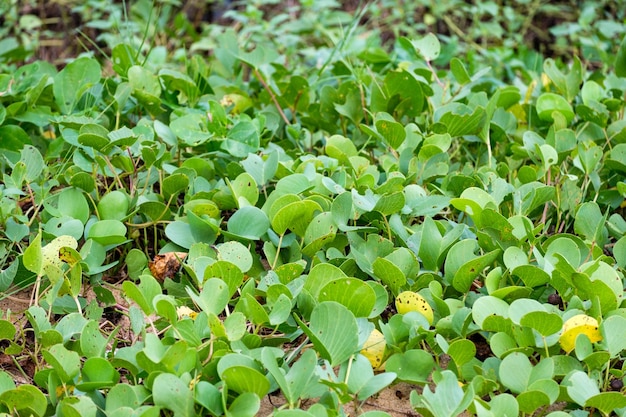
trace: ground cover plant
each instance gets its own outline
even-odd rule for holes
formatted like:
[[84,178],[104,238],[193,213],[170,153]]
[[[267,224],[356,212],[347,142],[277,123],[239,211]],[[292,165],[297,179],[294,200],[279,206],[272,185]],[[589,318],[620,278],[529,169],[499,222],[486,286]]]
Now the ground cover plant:
[[[1,6],[0,75],[0,299],[0,414],[27,416],[256,416],[262,409],[278,417],[362,415],[372,417],[400,414],[380,409],[365,411],[365,404],[390,387],[410,383],[411,395],[397,400],[423,416],[625,416],[626,304],[624,300],[626,164],[626,69],[625,10],[619,2],[542,3],[451,2],[439,4],[386,1],[343,6],[333,1],[222,3],[211,24],[196,3],[139,0],[128,4],[91,0],[60,5],[58,16],[73,16],[81,48],[63,43],[55,30],[69,21],[43,15],[36,2]],[[50,45],[63,47],[62,60],[50,59]],[[266,404],[269,393],[279,402]]]

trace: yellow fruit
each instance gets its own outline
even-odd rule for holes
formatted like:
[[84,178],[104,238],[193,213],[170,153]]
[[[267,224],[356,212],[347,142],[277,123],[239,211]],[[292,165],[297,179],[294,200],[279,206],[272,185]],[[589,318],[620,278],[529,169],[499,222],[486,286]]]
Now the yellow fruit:
[[370,362],[374,370],[378,369],[382,365],[386,344],[384,336],[378,329],[374,329],[370,334],[363,347],[360,353],[366,357]]
[[404,291],[397,296],[395,302],[396,309],[399,314],[405,314],[412,311],[416,311],[424,316],[427,320],[429,324],[432,324],[434,319],[433,310],[426,300],[418,293],[410,291]]
[[590,341],[594,343],[602,340],[602,336],[599,329],[597,320],[584,314],[580,314],[570,318],[564,323],[561,335],[559,339],[559,343],[565,352],[570,353],[575,347],[576,339],[580,333],[587,336]]

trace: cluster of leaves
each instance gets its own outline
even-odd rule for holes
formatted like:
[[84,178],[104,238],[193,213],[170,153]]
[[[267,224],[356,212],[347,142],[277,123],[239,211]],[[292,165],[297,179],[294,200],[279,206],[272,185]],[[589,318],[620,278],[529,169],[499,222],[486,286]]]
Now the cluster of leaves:
[[[360,403],[397,381],[429,386],[410,395],[411,406],[425,416],[454,416],[466,410],[479,416],[530,415],[560,405],[550,416],[626,414],[623,391],[626,321],[623,272],[626,267],[626,222],[622,215],[626,166],[626,48],[607,37],[594,45],[606,53],[592,66],[586,57],[564,64],[549,58],[538,62],[493,49],[480,49],[469,62],[441,54],[456,44],[433,34],[400,37],[387,49],[359,23],[369,10],[353,16],[325,2],[312,2],[267,21],[253,5],[230,16],[246,25],[239,29],[213,26],[184,54],[169,55],[165,47],[144,48],[144,36],[111,45],[111,75],[103,76],[102,63],[90,55],[79,57],[60,69],[40,60],[0,75],[1,198],[0,291],[32,287],[34,300],[17,328],[14,311],[0,319],[1,353],[34,363],[35,374],[17,387],[10,372],[0,372],[0,412],[24,415],[138,416],[255,415],[264,396],[279,389],[286,401],[275,416],[342,416],[344,403]],[[583,314],[596,320],[598,328],[574,337],[572,350],[559,343],[567,319]],[[432,315],[393,310],[394,298],[405,291],[418,292],[432,310]],[[382,357],[373,362],[360,353],[375,328],[383,335]],[[583,12],[580,24],[607,29]],[[297,408],[309,397],[317,400],[306,412]],[[486,65],[496,56],[501,60],[497,73]],[[109,318],[117,313],[128,319],[125,327]]]

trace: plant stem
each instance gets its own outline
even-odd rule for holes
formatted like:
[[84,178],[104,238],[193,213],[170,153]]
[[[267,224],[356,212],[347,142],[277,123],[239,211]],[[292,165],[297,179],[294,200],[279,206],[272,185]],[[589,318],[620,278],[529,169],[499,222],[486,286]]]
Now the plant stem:
[[274,260],[272,264],[272,270],[275,269],[277,263],[279,258],[280,250],[280,249],[284,235],[284,234],[285,233],[281,234],[279,238],[278,247],[276,248],[276,252]]
[[253,67],[253,71],[258,80],[260,81],[264,88],[268,93],[280,115],[287,126],[291,124],[280,105],[274,93],[263,77],[257,69]]

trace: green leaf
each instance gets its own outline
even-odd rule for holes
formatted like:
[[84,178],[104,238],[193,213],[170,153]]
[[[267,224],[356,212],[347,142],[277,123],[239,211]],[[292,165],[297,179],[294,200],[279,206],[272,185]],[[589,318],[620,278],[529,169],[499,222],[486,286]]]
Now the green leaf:
[[311,269],[305,282],[303,289],[307,290],[311,295],[317,299],[323,287],[327,284],[336,279],[347,278],[346,274],[339,268],[329,263],[319,263]]
[[420,349],[412,349],[405,352],[392,355],[385,363],[385,370],[396,374],[398,379],[404,381],[416,384],[421,384],[426,383],[435,365],[432,355],[427,352]]
[[204,311],[208,314],[210,313],[217,316],[224,310],[230,298],[228,285],[222,280],[218,278],[210,278],[205,282],[199,295],[194,294],[190,288],[187,288],[187,291],[195,303]]
[[372,264],[374,275],[380,279],[382,283],[388,286],[393,294],[398,294],[400,290],[406,283],[406,276],[398,266],[388,259],[378,257]]
[[58,204],[59,211],[64,214],[78,220],[83,224],[87,223],[87,219],[89,218],[89,206],[84,194],[79,190],[73,187],[69,187],[60,192]]
[[270,386],[269,380],[262,373],[255,369],[244,366],[230,366],[221,372],[221,379],[227,384],[229,389],[231,389],[239,394],[248,393],[254,393],[259,397],[263,397],[269,392]]
[[585,406],[588,399],[592,398],[600,393],[597,384],[585,373],[581,371],[574,371],[566,377],[562,383],[562,385],[566,387],[567,393],[572,400],[581,406]]
[[288,296],[284,294],[280,294],[278,298],[272,306],[272,310],[269,314],[269,321],[271,325],[276,325],[281,324],[288,320],[291,314],[292,304],[291,300]]
[[119,373],[108,360],[98,357],[89,357],[84,363],[81,370],[82,380],[77,386],[78,389],[86,392],[104,388],[108,388],[116,385],[119,381],[120,375]]
[[435,115],[435,120],[447,127],[447,134],[453,137],[478,134],[482,129],[487,120],[487,115],[485,109],[481,107],[477,107],[473,110],[468,106],[458,103],[452,103],[436,110]]
[[136,56],[135,48],[126,43],[120,43],[113,47],[111,54],[111,58],[113,65],[113,70],[121,76],[126,76],[128,70],[135,62],[135,54]]
[[342,84],[340,91],[345,98],[345,103],[343,104],[334,103],[334,109],[341,115],[345,116],[355,124],[358,125],[363,118],[363,105],[361,99],[361,92],[358,86],[353,83]]
[[206,115],[198,113],[188,113],[172,121],[169,126],[173,134],[181,140],[185,145],[192,146],[197,146],[207,141],[214,136],[213,132],[209,131],[208,122]]
[[228,133],[227,137],[222,143],[221,148],[229,153],[233,156],[241,158],[245,157],[250,153],[254,153],[258,151],[260,143],[259,133],[254,123],[244,120],[236,124]]
[[617,409],[626,407],[626,396],[619,392],[602,392],[591,397],[587,399],[585,403],[585,407],[587,407],[600,410],[604,415],[609,415],[613,411]]
[[245,293],[240,299],[237,305],[237,311],[243,311],[248,319],[255,324],[260,325],[266,324],[270,323],[270,319],[268,314],[264,308],[250,293]]
[[15,325],[9,321],[5,320],[0,320],[0,340],[7,340],[12,341],[17,331]]
[[603,342],[606,346],[612,358],[617,356],[626,349],[626,338],[623,337],[626,331],[626,317],[615,315],[605,318],[600,324],[600,330],[603,338]]
[[262,186],[267,184],[275,175],[278,168],[278,162],[279,160],[277,151],[273,151],[266,154],[267,156],[265,160],[260,156],[251,152],[246,159],[241,161],[241,164],[248,174],[252,176],[258,185]]
[[536,330],[544,337],[556,333],[561,330],[563,323],[561,316],[556,313],[552,313],[540,311],[536,311],[525,314],[520,320],[520,324],[524,326],[530,327]]
[[29,183],[34,181],[39,180],[45,166],[44,160],[39,150],[31,145],[25,145],[21,152],[20,161],[24,163],[26,167],[26,171],[25,173],[24,180]]
[[451,417],[456,416],[467,409],[473,400],[474,394],[472,385],[468,385],[468,391],[465,393],[459,385],[456,375],[450,370],[443,371],[434,378],[436,385],[435,391],[431,391],[431,387],[425,388],[421,396],[413,394],[411,396],[411,404],[418,412],[422,409],[426,409],[435,416],[442,416]]
[[484,269],[495,261],[500,255],[502,251],[498,249],[477,257],[463,264],[455,273],[452,282],[454,288],[463,293],[467,292],[470,288],[474,280],[482,273]]
[[254,178],[249,173],[242,173],[233,181],[228,183],[234,198],[240,208],[247,206],[254,206],[258,200],[259,196],[259,192],[257,184]]
[[422,225],[422,237],[419,249],[419,255],[423,263],[425,269],[431,271],[436,271],[438,268],[438,260],[441,250],[442,236],[434,220],[430,217],[426,217]]
[[345,306],[333,301],[326,301],[317,305],[312,311],[310,323],[308,327],[296,317],[302,330],[309,336],[319,354],[330,362],[332,366],[338,365],[345,361],[353,354],[358,351],[358,328],[356,320],[353,314]]
[[545,406],[549,406],[551,403],[549,396],[545,392],[537,390],[529,390],[519,394],[516,399],[517,399],[519,410],[525,413],[531,414],[535,412],[538,408]]
[[4,404],[10,410],[21,411],[18,415],[33,415],[41,417],[46,416],[47,405],[48,407],[47,400],[43,393],[35,386],[28,384],[24,384],[13,389],[2,392],[0,396],[0,403]]
[[127,73],[129,85],[133,88],[132,94],[151,114],[155,115],[161,113],[162,111],[160,107],[161,103],[160,97],[161,93],[161,84],[159,78],[146,67],[138,65],[133,65],[128,69]]
[[591,201],[582,204],[576,213],[574,224],[574,228],[575,232],[590,241],[596,241],[601,232],[604,227],[604,218],[596,202]]
[[318,211],[323,211],[319,204],[311,200],[300,200],[286,205],[278,210],[271,219],[271,226],[278,235],[283,235],[288,229],[291,230],[299,236],[304,236],[305,233],[308,226]]
[[235,265],[244,273],[250,270],[253,263],[253,259],[249,249],[241,243],[236,241],[229,241],[217,246],[218,254],[218,259],[229,262]]
[[[101,220],[123,220],[127,215],[130,203],[127,195],[123,191],[115,190],[102,196],[97,206],[99,216]],[[61,206],[61,201],[59,201],[59,206]],[[84,223],[87,220],[85,216]],[[81,192],[81,197],[83,198]],[[74,216],[72,217],[79,218]]]
[[325,145],[326,154],[331,157],[336,159],[345,164],[349,164],[349,157],[357,156],[358,152],[353,142],[349,139],[343,136],[339,135],[331,135],[326,141],[326,147]]
[[83,327],[80,338],[80,345],[82,353],[88,358],[95,357],[103,357],[107,344],[107,339],[101,334],[99,324],[96,320],[91,320]]
[[313,219],[305,231],[304,240],[305,246],[302,251],[306,255],[311,257],[326,244],[331,242],[335,239],[337,228],[333,219],[331,212],[322,212]]
[[96,417],[98,409],[92,399],[86,396],[77,397],[71,396],[73,397],[66,397],[61,400],[59,407],[62,414],[67,417]]
[[156,405],[174,412],[174,416],[179,417],[188,417],[195,416],[194,407],[194,396],[188,385],[172,374],[168,373],[161,373],[154,380],[152,387],[153,400]]
[[23,262],[25,267],[30,271],[38,275],[42,275],[44,261],[42,252],[41,235],[40,231],[35,237],[30,244],[26,249],[23,256]]
[[70,63],[54,77],[53,90],[55,101],[62,114],[70,114],[74,109],[78,101],[85,92],[101,79],[101,70],[97,59],[84,57],[85,58],[79,58]]
[[450,69],[452,73],[458,82],[463,85],[468,83],[472,80],[464,65],[461,60],[455,57],[450,60]]
[[42,352],[44,358],[53,368],[62,382],[68,383],[79,373],[80,367],[80,358],[77,352],[68,350],[61,344],[57,344]]
[[177,195],[182,192],[187,188],[189,184],[189,180],[188,176],[182,173],[175,173],[165,177],[162,182],[162,189],[164,197],[168,199],[172,196]]
[[417,54],[422,56],[426,61],[430,61],[434,60],[439,56],[441,48],[438,38],[432,33],[429,33],[423,37],[416,40],[410,40],[407,38],[401,38],[402,44],[408,49],[412,48]]
[[196,402],[201,405],[215,415],[220,415],[224,414],[221,400],[222,398],[220,391],[215,386],[206,381],[198,381],[194,388],[194,397]]
[[475,344],[471,341],[467,339],[461,339],[451,342],[447,350],[447,354],[453,359],[458,369],[460,368],[465,364],[472,360],[475,356],[476,352],[476,348]]
[[231,297],[235,294],[242,283],[244,278],[243,273],[240,268],[231,262],[224,260],[219,260],[212,263],[205,268],[204,273],[204,280],[211,278],[218,278],[225,282],[228,286],[229,297]]
[[558,112],[562,114],[568,124],[571,123],[575,116],[575,114],[571,106],[564,97],[553,93],[542,93],[537,100],[536,107],[539,118],[545,121],[554,122],[553,113]]
[[377,115],[375,125],[377,132],[381,135],[385,142],[389,146],[397,150],[404,141],[406,137],[406,133],[403,125],[397,122],[390,116],[382,112],[381,114]]
[[234,312],[227,317],[224,321],[224,326],[227,337],[229,341],[235,341],[239,340],[246,334],[247,326],[246,318],[243,313],[238,312]]
[[570,71],[567,75],[564,74],[557,68],[556,63],[553,59],[549,58],[544,61],[543,68],[544,72],[547,74],[561,94],[563,94],[567,100],[567,101],[572,102],[579,92],[583,79],[583,70],[582,65],[579,59],[575,58]]
[[514,393],[518,394],[526,390],[531,380],[532,365],[527,357],[523,353],[517,352],[513,352],[505,357],[500,364],[499,373],[502,384],[508,388]]
[[373,309],[376,302],[376,295],[373,289],[366,283],[359,279],[346,277],[333,280],[328,283],[319,291],[318,302],[331,301],[335,301],[343,305],[354,314],[355,317],[368,317]]
[[125,241],[127,230],[125,225],[120,220],[101,220],[92,224],[89,229],[87,237],[103,245],[119,244]]
[[106,407],[106,411],[109,412],[125,407],[129,407],[133,409],[138,408],[142,404],[144,399],[150,394],[142,385],[131,385],[123,383],[116,385],[110,389],[107,398]]
[[251,392],[246,392],[238,396],[237,396],[230,406],[225,412],[226,417],[251,417],[256,416],[258,411],[260,408],[260,399],[255,393]]
[[498,298],[491,296],[483,296],[476,300],[472,308],[472,316],[475,323],[482,328],[485,320],[490,317],[497,316],[504,318],[508,318],[509,305],[504,301]]
[[619,77],[626,77],[626,36],[624,36],[621,43],[615,58],[615,74]]
[[152,299],[162,292],[161,288],[157,280],[150,275],[141,275],[139,278],[141,283],[137,285],[130,281],[125,281],[122,283],[122,287],[127,296],[137,303],[146,315],[153,313]]

